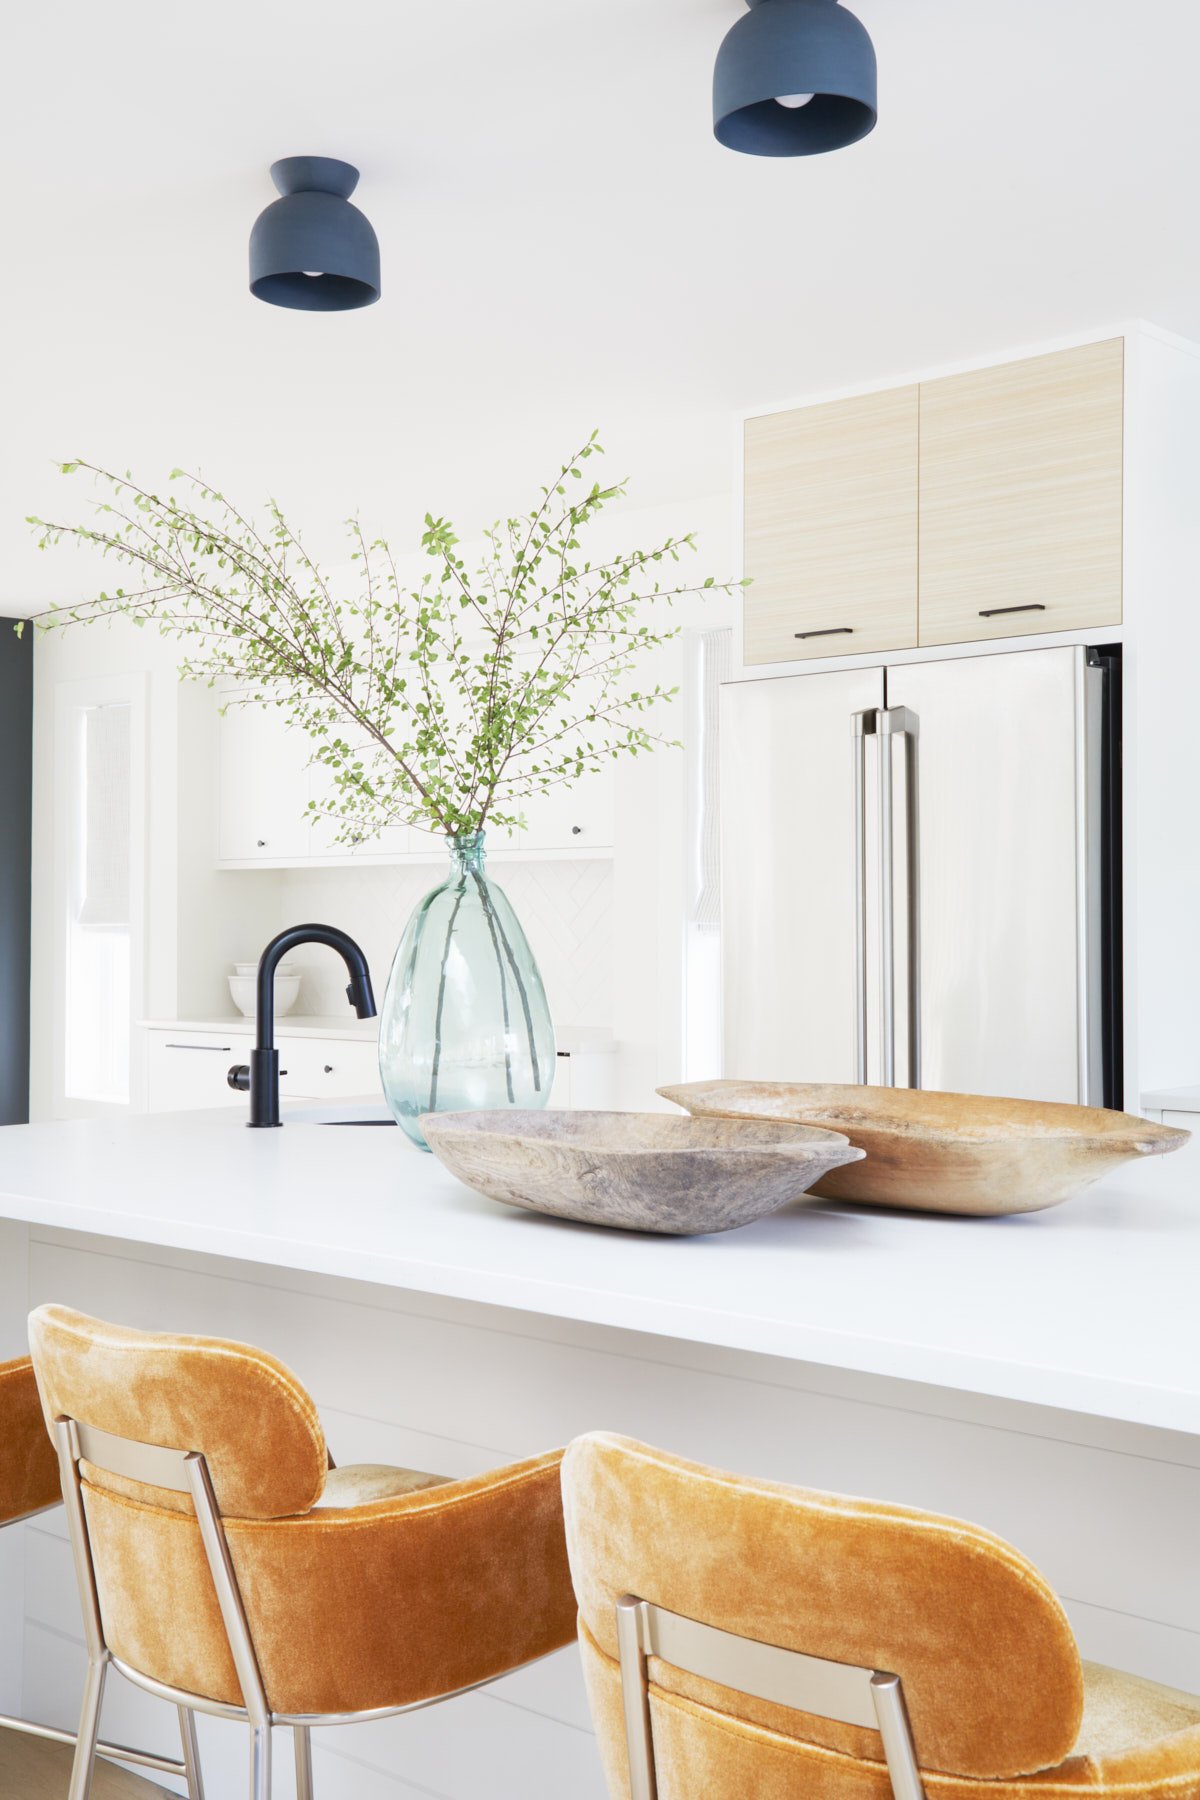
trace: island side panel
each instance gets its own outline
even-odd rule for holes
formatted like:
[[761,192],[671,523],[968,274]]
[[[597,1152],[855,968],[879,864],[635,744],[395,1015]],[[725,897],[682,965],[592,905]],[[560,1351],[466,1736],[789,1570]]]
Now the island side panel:
[[[0,1712],[20,1713],[22,1705],[24,1578],[27,1526],[19,1525],[0,1530]],[[28,1227],[10,1220],[0,1220],[0,1363],[27,1353]]]
[[[338,1461],[381,1460],[464,1476],[598,1427],[625,1432],[690,1456],[768,1477],[908,1502],[976,1519],[1008,1537],[1036,1561],[1063,1596],[1086,1655],[1200,1691],[1200,1572],[1192,1537],[1200,1503],[1200,1439],[1037,1407],[331,1278],[33,1228],[29,1247],[32,1299],[58,1300],[148,1328],[218,1333],[260,1342],[293,1366],[315,1393]],[[570,1650],[483,1693],[411,1717],[319,1736],[320,1792],[329,1800],[383,1800],[429,1792],[455,1800],[604,1799],[575,1653]],[[82,1656],[62,1518],[53,1515],[28,1529],[26,1691],[43,1714],[68,1723],[76,1703]],[[154,1702],[115,1682],[109,1710],[122,1731],[170,1741],[171,1724]],[[240,1780],[244,1749],[238,1728],[207,1720],[202,1725],[215,1784]]]

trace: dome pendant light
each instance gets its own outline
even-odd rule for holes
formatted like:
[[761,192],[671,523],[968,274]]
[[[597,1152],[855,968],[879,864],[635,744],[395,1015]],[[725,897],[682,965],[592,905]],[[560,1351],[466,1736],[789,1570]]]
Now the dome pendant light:
[[270,304],[302,310],[323,311],[348,310],[372,304],[380,297],[380,257],[377,237],[367,218],[348,200],[359,179],[357,168],[336,159],[308,156],[283,158],[272,165],[270,173],[280,196],[261,213],[252,228],[249,251],[251,293]]
[[877,74],[874,48],[865,27],[837,0],[747,0],[750,11],[731,28],[721,45],[714,73],[714,133],[725,147],[757,156],[794,156],[816,154],[846,146],[869,134],[877,120]]

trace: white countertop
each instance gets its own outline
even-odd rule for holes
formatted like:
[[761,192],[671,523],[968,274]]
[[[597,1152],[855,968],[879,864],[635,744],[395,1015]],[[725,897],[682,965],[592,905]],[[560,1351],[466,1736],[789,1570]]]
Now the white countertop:
[[[296,1037],[347,1040],[370,1042],[378,1041],[379,1017],[360,1020],[348,1009],[344,1014],[326,1016],[287,1013],[275,1019],[275,1038]],[[191,1019],[149,1019],[138,1022],[146,1030],[246,1035],[255,1036],[256,1022],[254,1015],[233,1014],[228,1016]]]
[[248,1131],[239,1112],[221,1111],[0,1128],[0,1217],[342,1277],[1027,1401],[1200,1435],[1200,1155],[1195,1144],[1171,1157],[1150,1159],[1056,1210],[999,1220],[969,1221],[802,1201],[751,1227],[720,1236],[689,1239],[652,1238],[549,1220],[487,1201],[410,1146],[398,1130],[321,1127],[294,1113],[281,1131]]
[[1153,1091],[1143,1094],[1141,1104],[1144,1111],[1167,1111],[1200,1112],[1200,1085]]
[[[277,1017],[275,1024],[275,1039],[308,1038],[377,1042],[380,1025],[378,1017],[361,1021],[348,1011],[342,1014],[330,1016],[287,1014]],[[254,1035],[256,1027],[254,1015],[238,1015],[193,1019],[148,1019],[137,1022],[145,1030],[221,1034]],[[611,1031],[602,1027],[568,1026],[556,1030],[556,1049],[562,1055],[612,1052],[616,1047]]]

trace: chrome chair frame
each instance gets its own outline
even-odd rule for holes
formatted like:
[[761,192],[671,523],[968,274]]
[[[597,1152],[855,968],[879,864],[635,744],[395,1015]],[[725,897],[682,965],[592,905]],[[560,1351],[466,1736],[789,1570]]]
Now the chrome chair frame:
[[[187,1776],[190,1800],[204,1800],[195,1736],[195,1712],[244,1722],[250,1727],[249,1800],[272,1800],[272,1727],[291,1728],[294,1740],[296,1800],[314,1800],[310,1733],[313,1728],[371,1721],[417,1711],[491,1684],[498,1676],[404,1705],[337,1714],[288,1714],[273,1712],[268,1701],[210,1473],[203,1454],[124,1439],[64,1416],[54,1422],[63,1492],[81,1602],[89,1665],[68,1800],[89,1800],[95,1757],[104,1751],[97,1738],[100,1706],[109,1666],[146,1692],[177,1705],[183,1732],[185,1765],[152,1764]],[[176,1689],[126,1664],[109,1649],[105,1639],[82,1492],[81,1460],[114,1475],[190,1496],[242,1696],[241,1706]]]
[[[204,1800],[202,1779],[193,1718],[181,1710],[179,1716],[183,1756],[175,1758],[97,1739],[94,1753],[114,1762],[178,1776],[185,1779],[190,1800]],[[16,1716],[0,1714],[0,1729],[43,1741],[72,1746],[77,1745],[77,1733],[45,1725]],[[55,1510],[58,1501],[5,1520],[3,1528],[26,1522]]]
[[616,1621],[631,1800],[658,1800],[646,1659],[652,1655],[675,1667],[751,1697],[879,1732],[895,1800],[925,1800],[900,1678],[894,1674],[831,1661],[750,1639],[678,1614],[629,1594],[616,1602]]

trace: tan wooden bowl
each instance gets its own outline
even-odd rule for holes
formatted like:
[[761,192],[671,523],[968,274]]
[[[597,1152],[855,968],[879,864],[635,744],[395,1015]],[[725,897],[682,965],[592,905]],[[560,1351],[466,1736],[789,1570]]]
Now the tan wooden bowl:
[[927,1091],[854,1086],[726,1080],[661,1087],[657,1092],[699,1118],[792,1120],[838,1130],[866,1154],[866,1161],[827,1172],[812,1190],[819,1197],[932,1212],[989,1216],[1038,1211],[1062,1203],[1126,1160],[1178,1150],[1192,1134],[1123,1113],[1071,1105]]
[[423,1115],[420,1127],[431,1150],[457,1178],[494,1200],[575,1221],[640,1231],[684,1235],[725,1231],[768,1215],[805,1192],[830,1169],[864,1156],[837,1132],[783,1121],[695,1119],[666,1114],[513,1110]]

